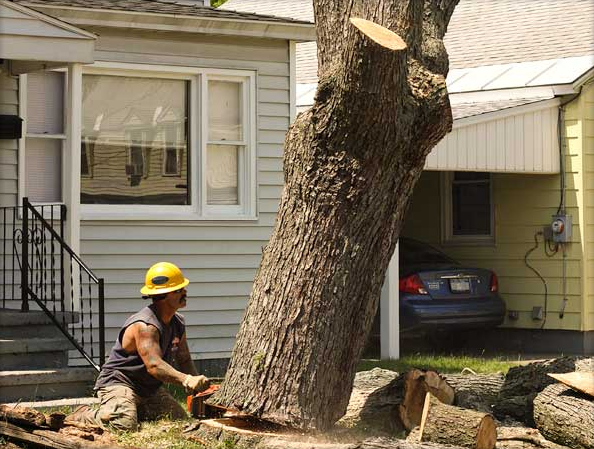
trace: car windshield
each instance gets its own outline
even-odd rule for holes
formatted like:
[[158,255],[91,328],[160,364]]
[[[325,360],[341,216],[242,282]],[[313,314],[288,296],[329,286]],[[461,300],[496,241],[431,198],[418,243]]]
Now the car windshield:
[[434,263],[441,264],[457,264],[457,262],[447,256],[429,245],[419,241],[405,238],[401,238],[399,241],[400,264],[405,265],[430,264]]

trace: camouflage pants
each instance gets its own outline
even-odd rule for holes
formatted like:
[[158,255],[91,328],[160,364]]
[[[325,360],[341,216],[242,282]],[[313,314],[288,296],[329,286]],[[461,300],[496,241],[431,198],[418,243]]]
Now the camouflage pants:
[[127,431],[137,431],[139,421],[155,420],[166,417],[173,419],[182,419],[187,418],[187,413],[181,406],[163,387],[159,388],[155,394],[149,397],[142,397],[136,394],[130,387],[123,385],[114,385],[101,388],[97,392],[100,403],[98,410],[88,410],[73,418],[81,422],[103,426],[108,425],[118,430]]

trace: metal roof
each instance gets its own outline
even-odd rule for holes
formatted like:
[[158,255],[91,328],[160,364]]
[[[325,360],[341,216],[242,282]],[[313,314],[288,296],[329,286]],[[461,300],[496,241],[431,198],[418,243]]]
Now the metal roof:
[[33,8],[38,7],[61,7],[87,9],[108,10],[183,16],[189,16],[214,19],[233,20],[267,22],[289,24],[299,24],[310,25],[310,22],[271,15],[232,11],[203,6],[174,3],[168,1],[152,0],[11,0],[17,3]]

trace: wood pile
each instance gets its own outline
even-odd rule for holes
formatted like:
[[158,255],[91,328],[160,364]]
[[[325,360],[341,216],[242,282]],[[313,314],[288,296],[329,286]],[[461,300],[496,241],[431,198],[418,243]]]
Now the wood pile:
[[[416,369],[400,374],[379,368],[357,374],[347,412],[330,436],[309,436],[285,429],[251,427],[250,418],[238,416],[201,422],[199,428],[188,435],[188,439],[218,444],[231,440],[239,447],[270,449],[274,448],[299,449],[405,448],[409,449],[466,447],[480,449],[594,449],[594,398],[592,394],[594,375],[594,358],[564,357],[511,368],[507,375],[466,373],[442,375],[436,372]],[[374,434],[374,439],[365,438],[363,432]]]
[[0,436],[6,443],[6,447],[39,447],[51,449],[121,449],[114,442],[114,438],[100,427],[66,420],[66,415],[59,413],[53,413],[47,416],[36,410],[20,406],[12,407],[0,404]]

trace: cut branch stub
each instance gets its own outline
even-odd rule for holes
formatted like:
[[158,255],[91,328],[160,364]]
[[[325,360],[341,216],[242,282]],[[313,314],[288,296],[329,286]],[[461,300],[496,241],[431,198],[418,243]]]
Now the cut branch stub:
[[386,48],[396,51],[406,50],[407,46],[402,38],[392,31],[378,24],[361,18],[351,17],[350,22],[364,34],[378,44]]

